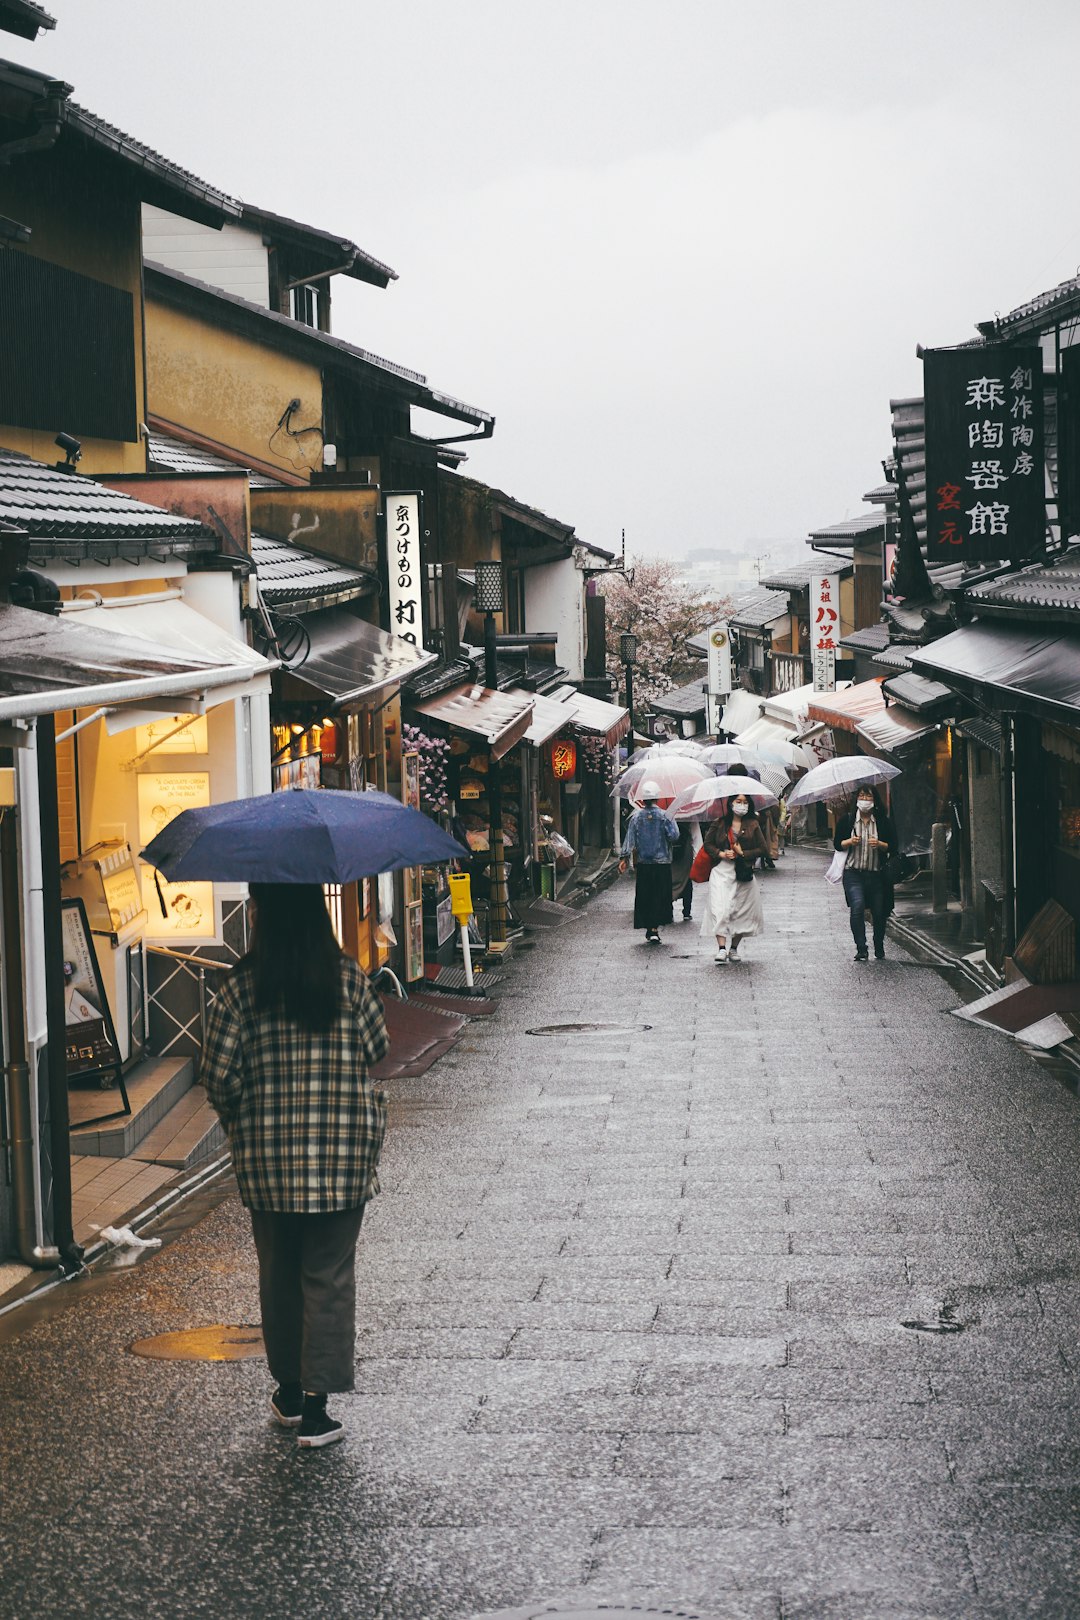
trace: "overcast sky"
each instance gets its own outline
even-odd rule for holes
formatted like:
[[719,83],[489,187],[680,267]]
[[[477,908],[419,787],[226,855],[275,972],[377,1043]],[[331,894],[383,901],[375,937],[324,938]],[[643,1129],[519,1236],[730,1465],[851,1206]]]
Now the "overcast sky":
[[349,236],[400,273],[387,292],[339,280],[335,289],[335,332],[425,373],[433,386],[496,413],[495,438],[474,448],[464,470],[569,523],[593,543],[658,554],[792,537],[856,513],[890,449],[889,398],[922,391],[915,346],[962,342],[985,319],[1078,272],[1076,71],[1080,55],[1080,6],[1073,0],[625,0],[318,0],[186,0],[177,7],[137,0],[44,0],[59,26],[33,45],[0,35],[0,52],[72,82],[76,100],[219,187],[261,206]]

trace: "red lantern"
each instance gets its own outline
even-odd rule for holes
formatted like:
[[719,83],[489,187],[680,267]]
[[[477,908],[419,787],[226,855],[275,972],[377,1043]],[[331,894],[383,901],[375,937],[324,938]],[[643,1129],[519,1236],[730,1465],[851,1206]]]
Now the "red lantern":
[[551,745],[551,761],[553,776],[560,782],[573,778],[576,774],[577,762],[577,743],[571,740],[558,740]]

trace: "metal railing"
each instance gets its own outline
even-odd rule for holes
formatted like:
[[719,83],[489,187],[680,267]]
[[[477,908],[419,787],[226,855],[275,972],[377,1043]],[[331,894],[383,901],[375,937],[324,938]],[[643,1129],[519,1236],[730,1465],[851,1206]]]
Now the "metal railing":
[[197,1055],[202,1048],[207,1013],[216,993],[208,983],[208,975],[230,972],[235,963],[230,961],[218,962],[160,946],[147,945],[147,955],[153,959],[164,959],[172,966],[157,983],[154,975],[148,972],[147,999],[149,1020],[153,1021],[151,1044],[157,1055]]

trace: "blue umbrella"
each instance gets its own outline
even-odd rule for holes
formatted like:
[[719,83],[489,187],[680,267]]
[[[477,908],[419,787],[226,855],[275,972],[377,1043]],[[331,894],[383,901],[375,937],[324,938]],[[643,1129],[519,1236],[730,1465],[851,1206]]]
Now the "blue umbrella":
[[408,867],[468,857],[469,852],[426,816],[385,793],[294,789],[182,812],[157,835],[140,854],[169,880],[337,884]]

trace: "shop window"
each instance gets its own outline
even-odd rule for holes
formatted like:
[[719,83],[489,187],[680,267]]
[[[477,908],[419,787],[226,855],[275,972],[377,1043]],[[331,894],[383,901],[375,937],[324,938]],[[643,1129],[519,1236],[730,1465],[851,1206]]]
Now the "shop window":
[[322,330],[322,294],[320,289],[312,285],[301,285],[291,289],[291,307],[292,318],[299,323],[317,330]]

